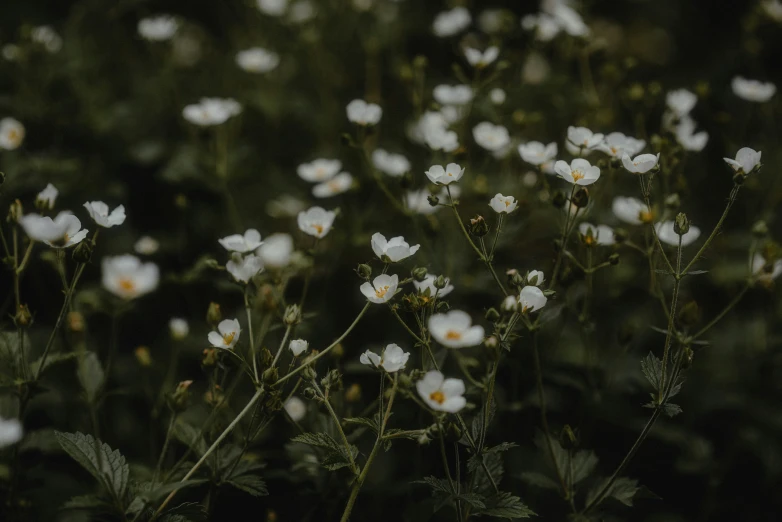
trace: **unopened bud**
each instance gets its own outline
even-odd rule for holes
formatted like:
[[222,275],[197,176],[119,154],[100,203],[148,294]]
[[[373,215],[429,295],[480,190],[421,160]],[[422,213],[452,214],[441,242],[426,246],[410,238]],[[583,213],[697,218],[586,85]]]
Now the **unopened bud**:
[[555,208],[563,208],[567,200],[567,199],[563,193],[559,191],[556,191],[552,199],[552,203]]
[[145,346],[139,346],[134,350],[134,354],[138,362],[142,366],[147,367],[151,366],[152,362],[151,355],[149,349]]
[[685,213],[680,212],[676,216],[674,220],[674,232],[680,236],[685,235],[689,231],[690,227],[690,223]]
[[203,358],[201,364],[206,367],[213,366],[216,364],[218,355],[216,348],[208,348],[203,350]]
[[206,317],[208,324],[215,328],[222,320],[222,315],[220,305],[214,302],[210,302],[207,312]]
[[681,325],[686,326],[692,326],[696,324],[700,321],[700,311],[697,302],[693,301],[689,301],[678,311],[678,319]]
[[441,290],[445,288],[448,284],[449,280],[442,275],[440,275],[434,280],[433,284],[436,289]]
[[309,381],[313,380],[318,377],[312,365],[309,365],[305,367],[305,368],[302,372],[302,377],[305,381]]
[[7,218],[8,222],[15,223],[19,221],[23,214],[23,207],[19,199],[16,199],[10,204]]
[[355,271],[360,278],[367,280],[371,277],[372,273],[372,268],[367,264],[359,264]]
[[262,375],[262,379],[265,384],[270,385],[275,384],[278,379],[278,371],[276,367],[272,367],[264,371]]
[[193,384],[193,380],[186,380],[178,383],[176,388],[171,397],[171,406],[176,411],[183,411],[187,407],[190,397],[189,387]]
[[516,287],[522,287],[526,285],[526,278],[516,271],[509,277],[509,285]]
[[478,215],[474,218],[470,219],[469,232],[473,235],[477,237],[482,237],[489,233],[489,229],[488,224],[482,216]]
[[301,319],[301,311],[298,305],[294,304],[288,306],[285,311],[284,318],[284,323],[289,326],[294,325],[299,323]]
[[689,369],[692,365],[694,357],[694,353],[690,346],[684,346],[684,352],[682,362],[682,369]]
[[487,310],[485,314],[485,319],[490,322],[495,322],[499,320],[500,319],[500,315],[498,311],[494,308],[492,307]]
[[589,194],[587,188],[581,188],[573,195],[572,202],[577,208],[584,208],[588,205],[589,201]]
[[94,245],[93,241],[90,239],[83,239],[75,248],[72,253],[72,257],[75,262],[84,264],[89,262],[93,251]]
[[68,314],[67,319],[67,326],[70,331],[74,333],[82,333],[85,329],[85,324],[84,317],[81,313],[77,311],[73,311]]
[[437,206],[439,203],[439,199],[437,196],[430,194],[427,198],[428,203],[433,207]]
[[571,427],[566,424],[563,428],[560,434],[559,442],[563,449],[569,450],[578,447],[579,442],[577,437],[575,433]]
[[14,317],[14,321],[16,326],[21,328],[25,328],[29,326],[32,322],[32,317],[26,304],[20,304]]
[[427,273],[427,269],[423,267],[418,267],[413,269],[411,273],[414,280],[418,282],[422,282],[426,279]]
[[437,302],[437,304],[435,308],[438,313],[443,313],[447,312],[450,308],[450,307],[447,301],[442,301],[442,300]]
[[493,335],[488,337],[484,340],[484,344],[487,348],[492,349],[496,349],[499,345],[499,341],[496,336]]

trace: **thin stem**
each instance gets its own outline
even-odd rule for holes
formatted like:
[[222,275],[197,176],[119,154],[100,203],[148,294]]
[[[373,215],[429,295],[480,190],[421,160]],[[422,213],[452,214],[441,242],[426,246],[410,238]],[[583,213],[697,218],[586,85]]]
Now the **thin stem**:
[[662,361],[660,382],[658,388],[660,390],[658,396],[658,404],[662,404],[663,395],[663,391],[665,387],[666,379],[666,372],[672,338],[673,337],[674,323],[681,280],[680,270],[681,272],[682,244],[682,237],[680,234],[679,237],[677,252],[676,269],[674,275],[674,285],[669,315],[668,320],[668,324],[664,349]]
[[725,308],[706,325],[700,330],[692,336],[692,339],[697,339],[703,335],[715,325],[730,311],[737,305],[751,286],[748,282],[742,289]]
[[[667,267],[672,274],[674,269],[665,252],[665,250],[658,236],[653,220],[649,220],[649,224],[657,247],[661,253]],[[651,203],[649,190],[644,185],[642,174],[639,178],[639,182],[642,194],[647,209],[651,214]]]
[[566,250],[566,244],[570,234],[572,223],[573,225],[581,208],[576,208],[571,224],[571,210],[572,200],[575,193],[576,186],[575,183],[571,189],[570,199],[569,197],[567,201],[567,209],[566,218],[560,240],[561,244],[552,272],[552,277],[549,283],[549,289],[553,288],[558,280],[562,259],[563,252]]
[[282,340],[280,344],[273,360],[269,368],[274,368],[278,361],[280,356],[283,351],[290,333],[293,325],[288,325],[285,332]]
[[176,419],[176,414],[172,413],[168,426],[162,450],[154,470],[152,482],[156,484],[164,460],[167,453]]
[[355,462],[350,444],[342,428],[341,421],[332,407],[328,398],[321,390],[315,379],[311,379],[310,383],[321,398],[338,431],[344,445],[347,454],[349,458],[350,469],[355,475],[359,475],[359,470]]
[[682,275],[687,273],[695,262],[697,262],[708,247],[719,231],[731,208],[735,201],[741,186],[736,184],[731,191],[728,202],[724,211],[711,233],[710,235],[696,254],[684,269]]
[[452,197],[449,185],[445,185],[447,194],[449,199],[450,206],[463,233],[468,242],[478,255],[481,260],[485,260],[484,255],[471,239],[457,210]]
[[[438,437],[442,460],[445,472],[453,495],[457,497],[458,492],[452,476],[448,462],[443,433],[444,428],[441,423],[438,430]],[[463,519],[461,507],[461,502],[457,500],[457,504],[456,508],[459,521]]]
[[504,215],[501,213],[498,217],[498,222],[496,231],[491,249],[488,256],[491,261],[493,258],[496,247],[502,228],[504,219]]
[[252,325],[253,326],[252,313],[247,292],[245,291],[244,297],[248,328],[248,332],[250,347],[250,355],[252,362],[253,371],[255,382],[259,382],[259,376],[257,364],[256,348]]

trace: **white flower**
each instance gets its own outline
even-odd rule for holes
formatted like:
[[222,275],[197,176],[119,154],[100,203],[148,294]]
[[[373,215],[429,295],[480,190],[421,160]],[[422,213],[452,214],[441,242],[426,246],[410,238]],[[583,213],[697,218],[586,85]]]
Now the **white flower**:
[[189,332],[189,325],[186,319],[177,317],[169,319],[169,328],[170,336],[175,340],[182,340],[188,336]]
[[531,270],[527,275],[526,280],[528,285],[539,286],[545,281],[545,277],[543,272],[538,270]]
[[398,371],[404,369],[410,355],[408,352],[404,352],[402,348],[395,344],[390,344],[385,347],[380,356],[368,350],[360,356],[360,363],[377,368],[381,368],[390,374]]
[[533,85],[540,85],[549,77],[551,68],[548,61],[543,55],[538,52],[533,51],[533,52],[528,53],[523,65],[521,75],[523,83]]
[[782,22],[782,3],[778,0],[763,0],[760,5],[766,14],[768,16],[773,20],[778,22]]
[[253,254],[244,256],[237,252],[233,252],[230,259],[226,264],[226,269],[237,282],[248,283],[250,279],[263,270],[264,266],[261,258]]
[[739,97],[747,101],[762,103],[768,101],[776,92],[776,86],[770,82],[761,82],[757,80],[746,79],[740,76],[737,76],[732,79],[731,86],[734,94]]
[[301,355],[307,351],[309,347],[308,341],[301,339],[295,339],[290,341],[289,348],[295,357],[297,357]]
[[510,142],[510,138],[508,130],[503,126],[499,125],[495,125],[489,122],[481,122],[474,127],[472,131],[474,139],[478,145],[487,150],[496,152],[508,146]]
[[259,10],[268,15],[273,16],[282,16],[285,12],[287,8],[288,4],[288,0],[257,0],[257,6]]
[[750,148],[745,147],[738,150],[735,160],[728,158],[723,158],[726,163],[732,167],[734,171],[749,174],[760,164],[761,156],[761,151],[755,151]]
[[297,422],[301,421],[306,415],[307,410],[307,406],[300,398],[293,396],[286,400],[283,407],[288,415],[292,421]]
[[504,28],[504,23],[505,11],[501,9],[486,9],[479,14],[478,19],[478,27],[485,33],[489,34],[502,32]]
[[23,428],[21,422],[17,419],[9,419],[7,420],[0,417],[0,449],[13,445],[22,439],[23,435]]
[[214,348],[233,349],[239,339],[241,331],[239,321],[236,319],[224,319],[218,324],[217,331],[208,332],[208,340]]
[[455,7],[453,9],[439,13],[435,18],[432,26],[434,34],[439,37],[448,37],[457,34],[467,28],[471,22],[471,16],[468,10],[463,7]]
[[365,295],[370,302],[377,304],[382,304],[387,302],[393,297],[397,290],[398,284],[398,278],[397,274],[390,276],[386,274],[382,274],[373,279],[371,284],[368,282],[363,283],[360,288],[361,292]]
[[535,286],[524,286],[520,292],[518,300],[521,313],[529,313],[543,308],[547,302],[547,298],[539,287]]
[[493,88],[489,93],[489,98],[492,103],[496,105],[500,105],[504,103],[506,99],[506,93],[503,89],[499,88]]
[[401,154],[391,153],[381,149],[376,149],[372,154],[372,160],[374,167],[390,176],[399,177],[410,171],[411,165],[407,158]]
[[666,105],[674,114],[678,119],[689,114],[697,102],[697,96],[692,92],[686,89],[676,89],[678,90],[669,91],[666,95]]
[[265,73],[273,70],[278,66],[280,59],[278,54],[260,47],[255,47],[240,51],[236,55],[236,62],[239,67],[245,71],[255,73]]
[[316,183],[326,181],[334,177],[340,171],[342,166],[341,161],[334,159],[324,159],[320,158],[309,163],[305,163],[298,166],[297,170],[297,174],[304,180],[312,183]]
[[33,42],[43,45],[47,52],[52,53],[58,52],[62,46],[62,38],[51,26],[46,25],[42,26],[39,26],[32,28],[30,35]]
[[159,269],[157,265],[151,262],[143,263],[135,256],[127,254],[113,257],[104,257],[102,261],[102,285],[108,291],[124,299],[133,299],[151,292],[157,288],[159,281]]
[[187,105],[182,112],[184,118],[191,123],[201,126],[211,126],[223,124],[230,118],[241,113],[242,109],[241,105],[236,101],[232,99],[214,98],[202,98],[199,103]]
[[407,258],[415,254],[419,250],[420,245],[411,246],[406,242],[402,236],[394,237],[387,241],[385,236],[379,233],[374,233],[371,239],[371,246],[375,254],[381,260],[385,262],[397,262]]
[[22,54],[21,49],[18,45],[14,44],[7,44],[1,47],[0,54],[2,54],[3,58],[10,62],[16,61],[20,59]]
[[630,137],[618,132],[613,132],[605,136],[604,142],[599,145],[598,149],[612,157],[620,158],[625,154],[632,156],[636,155],[644,148],[646,144],[644,140],[640,140]]
[[471,87],[467,85],[450,85],[442,84],[435,87],[433,91],[433,97],[440,105],[457,106],[462,106],[467,104],[473,99],[473,91]]
[[587,36],[590,32],[588,27],[583,21],[581,15],[568,5],[568,1],[557,0],[553,1],[544,1],[541,6],[543,10],[553,16],[559,26],[569,35],[578,37],[583,36]]
[[105,228],[110,228],[114,226],[122,224],[126,218],[124,206],[122,205],[117,206],[114,210],[109,213],[109,208],[107,204],[101,201],[84,202],[84,206],[87,210],[90,216],[96,223],[98,225]]
[[560,32],[561,27],[557,19],[550,15],[543,13],[535,15],[528,15],[521,19],[521,26],[528,31],[535,31],[535,37],[538,41],[545,42],[551,41]]
[[465,392],[465,386],[462,380],[453,378],[445,379],[443,374],[435,369],[426,373],[423,378],[416,383],[416,388],[419,395],[428,406],[434,410],[450,413],[457,413],[466,406],[466,399],[462,396]]
[[[679,242],[679,235],[674,230],[674,222],[669,220],[669,221],[660,222],[655,225],[655,230],[660,241],[669,245],[678,246]],[[701,232],[699,228],[693,225],[690,225],[688,232],[681,237],[681,246],[687,246],[697,240]]]
[[500,213],[510,213],[514,211],[517,207],[517,203],[516,199],[512,196],[503,196],[500,192],[491,199],[489,205],[495,212]]
[[25,135],[25,129],[23,124],[17,120],[9,117],[0,119],[0,149],[13,150],[19,147],[23,142]]
[[[407,192],[404,197],[405,204],[407,208],[418,214],[427,215],[434,213],[442,207],[438,206],[433,206],[429,204],[428,198],[431,194],[428,190],[424,189],[420,190]],[[447,201],[447,194],[445,194],[443,190],[438,196],[441,202]],[[455,187],[451,189],[453,195],[454,192]]]
[[30,239],[37,241],[43,241],[48,245],[55,248],[66,248],[77,244],[85,238],[88,232],[88,229],[81,229],[81,223],[79,219],[69,212],[60,212],[54,219],[34,213],[25,215],[19,219],[19,223],[22,227]]
[[411,129],[411,139],[420,143],[424,143],[433,150],[442,150],[446,152],[451,152],[459,147],[458,137],[456,132],[448,130],[449,122],[443,112],[426,111]]
[[643,202],[635,198],[629,197],[618,196],[614,198],[612,205],[612,210],[616,217],[627,224],[637,225],[651,222],[652,214],[648,206]]
[[359,125],[366,126],[378,124],[382,116],[382,109],[379,105],[372,103],[367,103],[365,100],[357,99],[352,101],[347,105],[346,110],[348,120]]
[[606,225],[593,225],[590,223],[584,222],[579,225],[579,232],[584,238],[587,245],[597,244],[600,245],[612,245],[615,243],[614,236],[614,232],[612,228]]
[[590,129],[583,127],[577,127],[569,126],[567,132],[567,141],[572,145],[580,149],[591,149],[596,147],[603,141],[604,135],[599,133],[593,133]]
[[306,234],[319,238],[323,238],[330,231],[336,216],[335,212],[326,210],[318,206],[309,208],[305,211],[299,212],[297,219],[299,229]]
[[179,25],[177,20],[173,17],[169,15],[156,15],[158,16],[142,18],[138,23],[137,29],[140,36],[149,41],[166,41],[171,39],[176,33]]
[[260,233],[255,229],[249,229],[242,235],[238,234],[234,234],[218,240],[218,241],[226,250],[241,253],[246,253],[256,249],[263,244]]
[[134,251],[139,254],[146,255],[151,255],[157,252],[159,248],[159,242],[155,239],[149,236],[142,236],[135,242],[134,247]]
[[333,178],[313,186],[312,191],[313,196],[317,198],[326,198],[341,194],[349,190],[353,183],[353,178],[348,172],[342,172]]
[[484,334],[484,330],[482,326],[478,325],[472,325],[471,317],[466,312],[459,310],[452,310],[444,314],[435,314],[431,316],[428,323],[428,327],[432,335],[438,343],[450,348],[461,348],[479,345],[483,342]]
[[494,62],[499,55],[499,48],[495,46],[490,46],[482,52],[477,49],[468,47],[464,49],[465,58],[470,65],[477,68],[482,68],[487,66]]
[[54,208],[55,202],[58,195],[58,190],[50,182],[36,197],[36,207],[50,210]]
[[460,180],[464,173],[465,169],[454,163],[450,163],[444,168],[439,165],[432,165],[429,170],[425,172],[428,179],[433,183],[439,185],[447,185],[453,182],[456,182]]
[[639,155],[631,159],[626,152],[622,157],[622,162],[625,169],[632,173],[642,174],[647,172],[656,167],[659,161],[659,152],[657,155],[651,154],[645,154]]
[[707,144],[709,136],[707,132],[703,131],[695,133],[695,122],[690,117],[686,116],[681,118],[674,130],[676,135],[677,140],[684,149],[689,151],[698,152],[702,150]]
[[758,279],[765,281],[770,281],[777,278],[782,272],[782,259],[778,259],[773,263],[771,272],[765,272],[764,268],[766,265],[766,259],[759,254],[755,254],[752,264],[752,273],[758,275]]
[[582,185],[590,185],[599,179],[600,175],[600,168],[591,165],[586,159],[577,158],[572,161],[569,166],[566,161],[560,160],[555,163],[555,171],[561,178],[573,184]]
[[427,274],[423,281],[413,281],[414,286],[420,294],[425,294],[427,290],[429,291],[428,296],[433,298],[436,294],[438,298],[444,297],[453,291],[454,287],[450,282],[450,278],[445,278],[446,285],[443,288],[439,289],[434,286],[434,283],[438,276],[431,274]]
[[532,141],[518,146],[518,151],[522,159],[527,163],[534,165],[541,165],[549,162],[556,158],[558,150],[557,144],[554,142],[545,145],[537,141]]
[[270,268],[280,269],[285,267],[290,263],[294,248],[293,239],[289,234],[281,233],[277,233],[267,237],[263,244],[257,248],[256,255],[260,258],[264,265]]

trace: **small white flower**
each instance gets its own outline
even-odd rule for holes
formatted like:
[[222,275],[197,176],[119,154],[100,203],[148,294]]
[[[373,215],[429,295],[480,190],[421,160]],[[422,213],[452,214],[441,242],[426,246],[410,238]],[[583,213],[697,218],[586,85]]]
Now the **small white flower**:
[[453,378],[445,379],[443,374],[435,369],[426,373],[423,378],[416,383],[416,388],[419,395],[424,402],[431,408],[436,411],[440,411],[450,413],[456,413],[463,409],[466,404],[466,400],[463,396],[465,392],[465,386],[462,380]]
[[561,28],[569,35],[577,37],[583,37],[589,35],[590,31],[588,26],[584,23],[581,15],[577,12],[565,1],[550,1],[542,3],[541,7],[551,15],[552,15]]
[[557,19],[550,15],[545,13],[540,13],[536,15],[533,14],[524,16],[521,21],[522,28],[528,31],[535,31],[535,39],[542,42],[547,42],[553,40],[562,29],[560,24]]
[[390,176],[399,177],[410,171],[411,165],[407,158],[401,154],[391,153],[381,149],[376,149],[372,154],[372,161],[375,168]]
[[543,272],[538,270],[531,270],[527,275],[526,280],[528,285],[536,286],[540,286],[545,281],[545,277]]
[[353,183],[353,178],[348,172],[342,172],[333,178],[313,186],[312,191],[313,196],[317,198],[326,198],[341,194],[349,190]]
[[300,398],[293,396],[286,400],[283,406],[285,411],[291,419],[295,422],[299,422],[306,416],[307,408],[306,404]]
[[361,292],[365,295],[370,302],[377,304],[382,304],[387,302],[393,297],[397,290],[398,284],[398,276],[395,274],[391,276],[386,274],[382,274],[374,278],[371,284],[368,282],[363,283],[360,288]]
[[697,103],[697,95],[686,89],[676,89],[678,90],[669,91],[666,95],[666,105],[674,114],[678,118],[688,115]]
[[561,178],[570,183],[584,186],[592,184],[600,178],[600,168],[591,165],[586,159],[577,158],[572,161],[569,166],[566,161],[560,160],[555,163],[555,171]]
[[237,252],[233,252],[230,259],[226,264],[226,269],[237,282],[248,283],[250,279],[262,271],[264,267],[261,258],[253,254],[244,256]]
[[551,69],[549,62],[541,53],[533,51],[528,54],[522,67],[521,77],[524,84],[535,85],[540,85],[548,79]]
[[433,97],[440,105],[455,106],[460,106],[467,105],[473,98],[473,91],[471,87],[467,85],[450,85],[442,84],[435,87],[433,91]]
[[314,18],[316,14],[316,9],[312,2],[308,0],[300,0],[291,4],[289,11],[289,18],[292,23],[302,24]]
[[54,208],[55,202],[58,195],[58,190],[50,182],[36,197],[36,206],[39,208],[46,209],[50,210]]
[[451,348],[461,348],[479,345],[483,342],[484,334],[484,330],[482,326],[478,325],[472,325],[472,319],[466,312],[459,310],[452,310],[443,314],[438,313],[431,316],[428,323],[428,327],[432,335],[436,341],[444,346]]
[[159,242],[155,239],[149,236],[142,236],[135,242],[134,247],[134,251],[139,254],[146,255],[151,255],[157,252],[159,248]]
[[323,238],[331,230],[336,213],[332,211],[326,211],[325,209],[315,206],[299,213],[297,219],[299,229],[306,234],[319,238]]
[[631,159],[629,155],[626,152],[622,157],[622,162],[625,169],[632,173],[641,174],[648,172],[657,166],[660,154],[655,155],[653,154],[643,154]]
[[19,219],[19,223],[22,227],[30,239],[37,241],[43,241],[48,245],[55,248],[66,248],[77,244],[85,238],[88,232],[88,229],[81,229],[81,223],[79,219],[68,211],[61,212],[53,219],[47,216],[43,216],[34,213],[25,215]]
[[590,223],[584,222],[579,225],[579,232],[585,239],[587,245],[596,244],[605,246],[615,244],[613,228],[606,225],[593,225]]
[[352,101],[347,105],[346,110],[348,120],[359,125],[366,126],[376,125],[380,120],[382,116],[382,108],[378,105],[373,103],[369,103],[361,99],[357,99]]
[[490,201],[489,205],[495,212],[500,213],[510,213],[514,211],[517,207],[518,203],[513,196],[504,196],[500,193],[497,193]]
[[14,44],[7,44],[2,46],[0,53],[4,59],[10,62],[14,62],[20,59],[22,55],[21,49],[18,45]]
[[453,9],[439,13],[435,18],[432,26],[434,34],[439,37],[448,37],[457,34],[467,28],[471,22],[471,16],[468,10],[463,7],[455,7]]
[[686,150],[696,152],[703,150],[707,143],[709,136],[707,132],[703,131],[695,133],[695,122],[689,116],[685,116],[680,119],[678,124],[674,129],[677,140],[682,147]]
[[[655,230],[660,241],[669,245],[678,246],[679,242],[679,236],[674,230],[674,222],[669,220],[669,221],[660,222],[655,225]],[[699,228],[693,225],[690,225],[688,232],[681,237],[681,246],[687,246],[695,241],[699,238],[701,232]]]
[[255,229],[249,229],[242,235],[238,234],[234,234],[218,240],[218,241],[224,248],[230,252],[246,253],[256,249],[264,243],[261,240],[261,234]]
[[776,92],[776,86],[770,82],[761,82],[757,80],[747,79],[740,76],[737,76],[732,79],[731,86],[734,94],[740,98],[748,101],[761,103],[766,102],[772,98]]
[[32,28],[30,35],[33,42],[43,45],[47,52],[52,53],[58,52],[62,46],[62,38],[51,26],[46,25],[42,26],[39,26]]
[[436,294],[438,298],[444,297],[453,291],[454,287],[450,282],[450,278],[445,278],[446,284],[443,288],[439,289],[434,286],[434,283],[438,276],[431,274],[427,274],[423,281],[413,281],[414,287],[418,290],[419,294],[425,294],[427,290],[429,291],[428,296],[433,298]]
[[782,272],[782,259],[779,259],[774,262],[772,266],[772,270],[770,273],[765,271],[764,268],[766,265],[766,259],[759,254],[755,254],[752,264],[752,273],[758,275],[759,280],[769,282],[778,277]]
[[644,148],[646,144],[644,140],[640,140],[630,137],[618,132],[614,132],[606,135],[604,141],[598,146],[598,150],[602,151],[612,157],[620,158],[626,154],[630,156],[636,155]]
[[342,165],[340,160],[332,159],[324,159],[320,158],[309,163],[305,163],[298,166],[297,173],[303,180],[313,183],[323,182],[333,178],[341,169]]
[[478,145],[487,150],[495,152],[506,148],[510,142],[510,138],[508,130],[503,126],[499,125],[495,125],[490,122],[481,122],[474,127],[472,131],[474,139]]
[[277,218],[288,218],[297,216],[299,212],[306,209],[307,205],[304,201],[289,194],[281,194],[280,196],[269,201],[266,206],[266,212],[271,216]]
[[307,351],[309,347],[308,341],[301,339],[295,339],[290,341],[289,348],[295,357],[297,357],[301,355]]
[[143,263],[135,256],[127,254],[113,257],[104,257],[102,261],[102,284],[105,289],[117,296],[127,300],[136,298],[151,292],[157,288],[159,281],[159,269],[157,265],[151,262]]
[[604,138],[604,135],[599,133],[593,133],[590,129],[583,127],[579,127],[569,126],[567,132],[567,141],[572,145],[580,149],[592,149],[600,145]]
[[465,169],[454,163],[450,163],[444,168],[440,165],[432,165],[429,170],[425,172],[428,179],[433,183],[439,185],[447,185],[453,182],[458,182],[464,174]]
[[385,262],[397,262],[407,258],[415,254],[419,249],[421,245],[415,245],[411,246],[406,242],[402,236],[394,237],[387,241],[384,235],[378,233],[374,233],[371,239],[371,246],[375,254],[381,260]]
[[469,64],[476,68],[483,68],[494,62],[499,57],[499,48],[495,46],[490,46],[482,52],[477,49],[468,47],[464,49],[465,58]]
[[524,286],[520,292],[518,300],[521,313],[529,313],[543,308],[547,302],[547,298],[539,287],[535,286]]
[[617,218],[626,223],[633,225],[638,225],[651,222],[652,214],[648,206],[643,202],[635,198],[629,197],[618,196],[613,199],[612,210]]
[[272,71],[279,65],[280,59],[279,54],[260,47],[255,47],[240,51],[236,55],[236,62],[239,67],[245,71],[253,73],[264,73]]
[[537,141],[532,141],[518,146],[518,151],[522,159],[527,163],[534,165],[541,165],[549,162],[555,159],[558,151],[557,143],[553,142],[546,145]]
[[14,118],[7,117],[0,119],[0,149],[13,150],[21,146],[25,136],[25,128],[23,124]]
[[109,208],[107,204],[101,201],[84,202],[84,206],[87,210],[90,216],[96,223],[98,225],[105,228],[110,228],[114,226],[122,224],[126,218],[124,206],[122,205],[117,206],[114,210],[109,213]]
[[433,150],[442,150],[446,152],[451,152],[455,150],[459,147],[458,137],[456,132],[449,130],[449,121],[442,112],[426,111],[412,128],[411,135],[411,139],[420,143],[424,143]]
[[493,88],[489,93],[489,98],[491,102],[495,105],[501,105],[505,102],[506,98],[506,93],[503,89],[499,88]]
[[213,126],[225,123],[228,119],[241,113],[242,109],[241,105],[236,101],[232,99],[212,98],[202,98],[199,103],[187,105],[183,110],[183,117],[191,123],[201,126]]
[[4,419],[0,416],[0,449],[10,446],[20,441],[23,436],[23,428],[21,422],[17,419]]
[[288,6],[288,0],[257,0],[257,5],[258,9],[267,15],[276,17],[281,16],[285,13]]
[[385,347],[380,356],[368,350],[359,357],[362,364],[382,369],[389,373],[394,373],[405,368],[407,362],[411,353],[406,352],[396,344],[390,344]]
[[782,22],[782,3],[778,0],[763,0],[760,5],[767,16],[773,20],[778,22]]
[[178,21],[173,17],[169,15],[156,15],[158,16],[142,18],[138,23],[137,29],[140,36],[149,41],[166,41],[171,39],[177,32],[179,25]]
[[169,328],[170,336],[175,340],[182,340],[189,335],[189,325],[186,319],[178,317],[174,317],[169,320]]
[[239,340],[241,330],[239,322],[237,319],[224,319],[218,324],[217,331],[208,332],[208,340],[214,348],[233,349]]
[[726,163],[732,167],[734,171],[749,174],[760,164],[761,156],[761,151],[756,151],[747,147],[739,149],[736,155],[736,159],[723,158]]
[[262,261],[264,265],[270,268],[279,269],[288,266],[290,263],[294,248],[293,239],[289,234],[281,233],[277,233],[267,237],[263,244],[257,248],[256,254]]

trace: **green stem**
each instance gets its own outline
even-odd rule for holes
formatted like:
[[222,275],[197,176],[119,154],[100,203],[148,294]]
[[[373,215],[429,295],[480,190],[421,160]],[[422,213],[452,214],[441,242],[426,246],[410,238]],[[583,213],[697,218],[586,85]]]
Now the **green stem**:
[[748,282],[742,289],[725,308],[706,325],[700,330],[692,336],[692,339],[697,339],[703,335],[715,325],[730,311],[737,305],[751,286]]
[[152,482],[156,484],[164,460],[167,453],[176,419],[176,415],[172,413],[167,430],[162,450],[158,460],[155,467],[153,474]]
[[252,325],[253,323],[251,309],[246,289],[244,296],[245,308],[248,326],[248,332],[250,347],[250,356],[252,360],[252,365],[255,382],[259,382],[259,376],[257,364],[256,348]]
[[668,324],[664,349],[661,367],[661,376],[659,385],[658,404],[662,404],[663,393],[666,383],[666,372],[672,338],[673,337],[674,323],[681,280],[681,276],[682,238],[680,234],[679,238],[677,252],[676,269],[674,273],[674,285],[669,315],[668,320]]
[[321,390],[315,379],[311,379],[310,383],[318,394],[323,402],[337,429],[345,447],[346,453],[349,458],[350,469],[355,475],[359,475],[359,470],[355,462],[352,452],[351,446],[342,428],[341,421],[332,407],[328,398]]
[[724,211],[711,233],[710,235],[696,254],[684,269],[682,275],[684,275],[689,271],[692,266],[702,255],[716,236],[717,235],[731,208],[735,201],[741,186],[736,184],[731,191],[728,202]]

